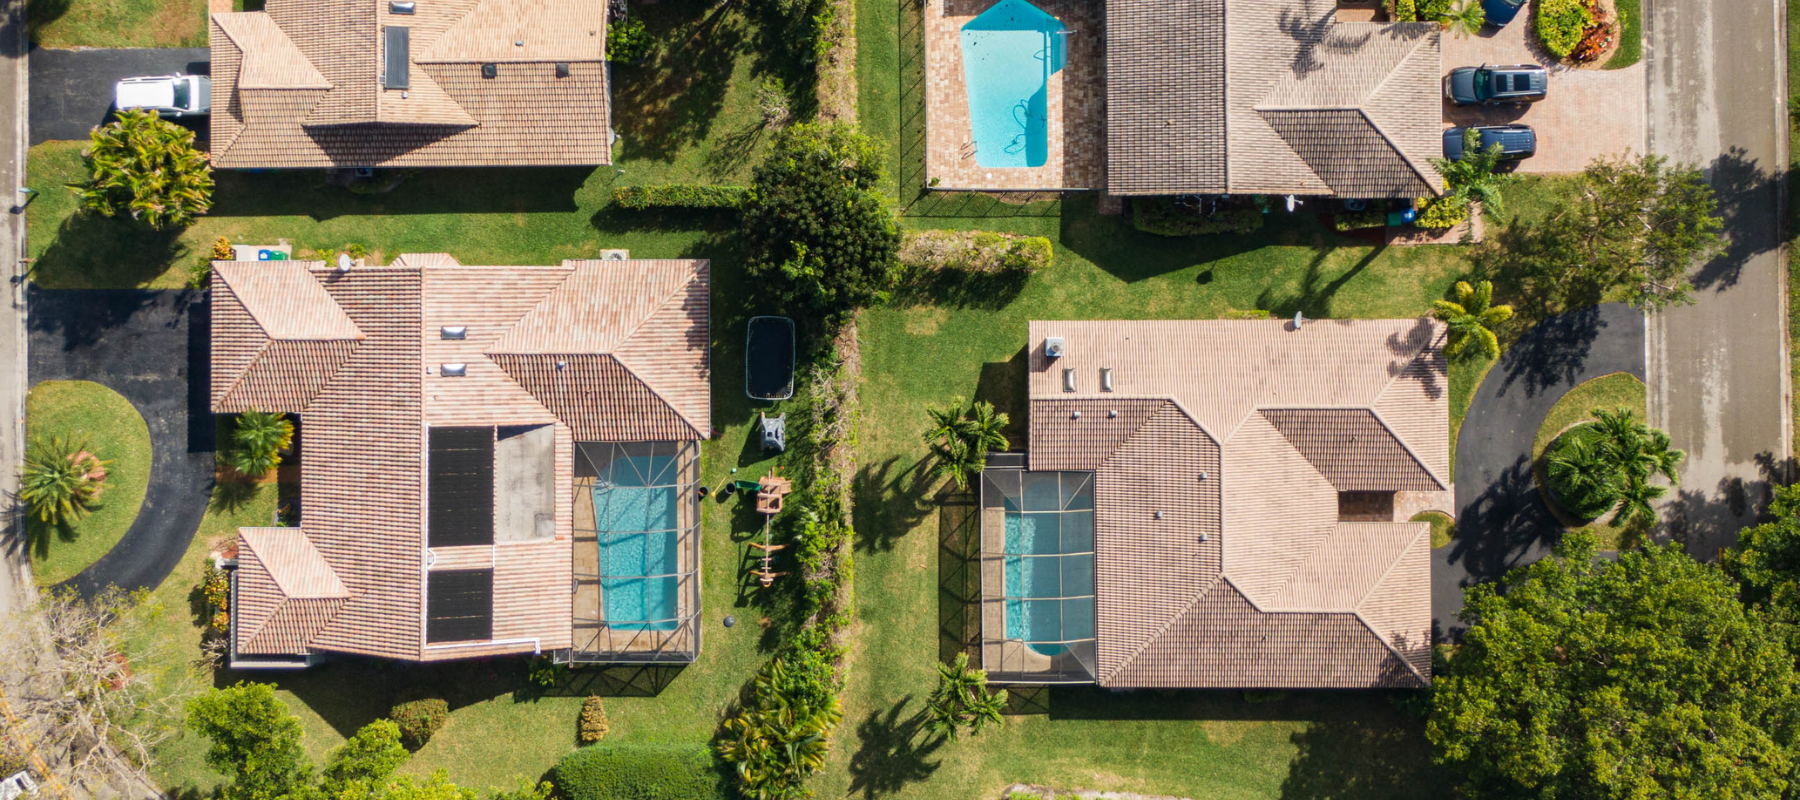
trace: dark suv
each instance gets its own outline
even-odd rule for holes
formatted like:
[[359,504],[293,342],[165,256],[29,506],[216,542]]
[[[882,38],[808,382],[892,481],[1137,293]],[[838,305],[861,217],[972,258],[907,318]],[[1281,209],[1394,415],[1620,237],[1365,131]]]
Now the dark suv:
[[1548,74],[1544,67],[1536,65],[1484,66],[1477,67],[1461,67],[1453,70],[1445,80],[1446,97],[1455,105],[1514,105],[1531,103],[1543,99],[1546,95]]
[[1535,132],[1528,126],[1519,124],[1493,126],[1483,126],[1471,128],[1455,127],[1445,130],[1443,134],[1444,159],[1457,162],[1464,158],[1464,131],[1473,130],[1477,135],[1478,146],[1483,152],[1498,144],[1501,148],[1501,160],[1514,161],[1530,157],[1535,154],[1536,144]]

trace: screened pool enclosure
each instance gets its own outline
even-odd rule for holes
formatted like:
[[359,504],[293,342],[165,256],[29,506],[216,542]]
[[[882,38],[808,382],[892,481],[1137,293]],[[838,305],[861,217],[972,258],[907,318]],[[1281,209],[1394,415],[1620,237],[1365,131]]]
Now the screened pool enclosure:
[[1042,472],[990,468],[983,472],[981,490],[982,661],[991,678],[1009,683],[1084,683],[1094,681],[1095,649],[1093,533],[1094,529],[1093,472]]
[[699,500],[695,491],[699,477],[699,447],[697,442],[641,442],[637,443],[577,443],[574,476],[574,640],[570,661],[577,663],[648,662],[692,662],[699,648]]

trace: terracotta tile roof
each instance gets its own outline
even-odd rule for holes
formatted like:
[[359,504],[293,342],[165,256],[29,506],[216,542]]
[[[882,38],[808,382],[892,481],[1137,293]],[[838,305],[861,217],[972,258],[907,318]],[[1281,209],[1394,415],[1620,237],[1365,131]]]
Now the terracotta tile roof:
[[[266,168],[593,165],[611,163],[609,95],[604,59],[606,6],[601,0],[442,0],[416,4],[414,14],[395,14],[376,0],[271,0],[264,11],[213,15],[213,164],[222,168]],[[383,88],[385,28],[408,29],[408,78],[405,87]],[[494,78],[481,77],[482,63],[500,64]],[[556,63],[568,64],[568,76],[556,76]]]
[[[569,582],[575,436],[594,433],[594,441],[703,438],[710,431],[708,269],[706,261],[566,262],[556,267],[465,267],[443,254],[409,254],[386,266],[357,267],[342,273],[313,262],[298,267],[361,338],[326,342],[270,340],[238,287],[251,287],[249,297],[275,283],[267,276],[228,265],[213,291],[214,411],[247,398],[307,399],[291,410],[302,414],[306,453],[302,473],[304,539],[347,594],[328,603],[279,601],[276,577],[257,560],[239,572],[240,593],[250,586],[250,603],[239,610],[240,652],[336,651],[410,660],[452,658],[568,646],[572,621]],[[494,642],[471,647],[431,648],[424,643],[425,431],[432,425],[506,426],[525,424],[555,425],[556,536],[552,540],[455,549],[437,565],[490,563],[495,571]],[[547,408],[484,351],[544,303],[575,302],[551,299],[569,279],[595,269],[615,269],[641,276],[642,285],[668,287],[659,304],[627,291],[618,300],[630,313],[609,313],[605,297],[580,296],[594,319],[636,319],[634,326],[608,334],[619,352],[505,356],[525,361],[569,359],[584,382],[580,393],[549,384],[538,388],[556,402]],[[316,362],[304,348],[349,344],[326,380],[313,384]],[[441,375],[443,363],[466,363],[464,377]],[[610,291],[624,287],[590,278],[581,286]],[[255,529],[240,530],[245,549],[257,549]],[[625,366],[624,358],[637,359],[650,381]],[[445,327],[461,327],[464,339],[445,339]],[[587,369],[591,359],[612,363],[611,371]],[[286,275],[296,296],[311,291]]]
[[554,355],[491,354],[490,358],[512,379],[571,429],[580,441],[650,441],[705,439],[704,429],[689,423],[647,383],[610,354]]
[[300,528],[244,528],[240,530],[239,562],[234,624],[237,652],[247,654],[305,654],[313,637],[327,625],[349,598],[347,589]]
[[228,286],[269,338],[280,340],[362,339],[361,332],[314,276],[312,271],[321,266],[321,262],[280,261],[226,262],[213,262],[214,276]]
[[1336,23],[1334,4],[1323,0],[1184,0],[1174,5],[1153,0],[1109,0],[1107,53],[1109,190],[1117,194],[1236,193],[1410,197],[1441,191],[1443,184],[1428,160],[1439,153],[1439,27],[1428,23]]
[[[1430,675],[1429,526],[1423,523],[1351,523],[1338,520],[1338,491],[1436,491],[1445,489],[1436,467],[1447,463],[1441,322],[1426,320],[1309,321],[1297,332],[1286,321],[1032,322],[1029,327],[1030,462],[1033,470],[1095,470],[1095,532],[1097,680],[1103,685],[1171,687],[1344,687],[1421,685]],[[1064,338],[1066,355],[1052,361],[1043,354],[1048,336]],[[1076,392],[1064,391],[1063,370],[1072,370]],[[1101,369],[1110,370],[1112,391],[1102,389]]]
[[214,312],[212,403],[216,412],[232,413],[250,410],[291,413],[305,408],[357,348],[364,335],[310,273],[321,265],[317,262],[220,262],[214,262],[213,308]]

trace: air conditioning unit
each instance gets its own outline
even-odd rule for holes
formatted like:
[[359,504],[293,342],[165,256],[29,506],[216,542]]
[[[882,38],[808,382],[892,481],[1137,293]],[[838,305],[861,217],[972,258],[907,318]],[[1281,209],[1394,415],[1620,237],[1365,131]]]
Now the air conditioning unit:
[[1047,337],[1044,344],[1045,354],[1047,358],[1053,359],[1063,357],[1065,350],[1065,341],[1063,337]]

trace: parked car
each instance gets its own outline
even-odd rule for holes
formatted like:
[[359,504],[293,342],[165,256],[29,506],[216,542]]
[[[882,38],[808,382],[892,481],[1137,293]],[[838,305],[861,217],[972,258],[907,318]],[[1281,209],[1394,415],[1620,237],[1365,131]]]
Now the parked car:
[[1538,65],[1493,66],[1484,65],[1479,67],[1460,67],[1452,71],[1445,80],[1446,97],[1455,105],[1520,105],[1538,101],[1546,97],[1548,76],[1547,69]]
[[1481,4],[1486,16],[1487,24],[1496,27],[1502,27],[1511,22],[1518,14],[1527,0],[1481,0]]
[[[1497,144],[1501,145],[1501,158],[1505,161],[1516,161],[1535,155],[1536,143],[1535,133],[1529,126],[1520,124],[1472,127],[1476,131],[1480,150],[1485,151]],[[1444,157],[1451,161],[1460,161],[1464,156],[1464,131],[1471,128],[1454,127],[1444,131],[1443,138]]]
[[146,109],[155,111],[163,118],[177,118],[210,114],[210,77],[204,76],[174,74],[172,75],[124,78],[115,85],[114,107],[119,110],[132,109]]

